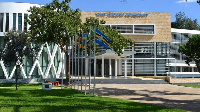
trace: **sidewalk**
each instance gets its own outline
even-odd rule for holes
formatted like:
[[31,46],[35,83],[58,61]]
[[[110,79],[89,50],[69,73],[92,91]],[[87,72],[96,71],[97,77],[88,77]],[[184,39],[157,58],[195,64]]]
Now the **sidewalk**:
[[[109,97],[118,98],[131,101],[145,103],[153,104],[167,107],[172,108],[176,108],[194,112],[199,112],[200,110],[200,88],[196,88],[179,86],[175,85],[167,84],[97,84],[96,87],[95,92],[96,90],[96,94],[105,97]],[[92,84],[91,89],[93,89],[93,85]],[[93,90],[91,90],[91,93],[93,93]]]

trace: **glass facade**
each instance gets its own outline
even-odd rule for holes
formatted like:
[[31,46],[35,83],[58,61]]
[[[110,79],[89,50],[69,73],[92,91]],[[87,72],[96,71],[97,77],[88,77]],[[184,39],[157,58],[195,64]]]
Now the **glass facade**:
[[6,13],[6,32],[10,31],[9,30],[9,13]]
[[134,59],[135,71],[135,75],[154,75],[161,76],[165,75],[166,76],[169,71],[169,67],[165,64],[168,63],[168,59],[167,59],[170,53],[170,52],[169,48],[170,44],[169,42],[136,42],[134,46],[134,51],[135,49],[136,53],[134,56],[135,60]]
[[103,26],[110,27],[117,30],[119,33],[126,34],[141,34],[150,35],[155,34],[155,29],[154,25],[133,25],[135,24],[131,25],[118,25],[110,24],[112,25],[106,24]]
[[154,25],[134,25],[134,33],[137,34],[154,34]]
[[133,25],[111,25],[112,28],[115,29],[120,33],[133,33]]
[[16,13],[13,13],[13,29],[15,32],[16,28]]
[[4,13],[0,13],[0,32],[3,32],[3,27],[4,17]]
[[18,30],[21,31],[22,31],[22,13],[18,13]]

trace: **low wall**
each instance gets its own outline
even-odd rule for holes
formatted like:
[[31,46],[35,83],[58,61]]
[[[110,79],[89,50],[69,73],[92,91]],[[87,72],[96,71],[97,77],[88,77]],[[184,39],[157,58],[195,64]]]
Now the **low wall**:
[[162,79],[170,83],[200,83],[200,78],[172,78],[169,76],[139,76],[137,77],[149,78],[158,79]]
[[149,78],[158,79],[162,79],[167,81],[167,78],[170,76],[135,76],[138,77]]
[[170,83],[200,83],[200,78],[178,78],[174,79],[170,78]]

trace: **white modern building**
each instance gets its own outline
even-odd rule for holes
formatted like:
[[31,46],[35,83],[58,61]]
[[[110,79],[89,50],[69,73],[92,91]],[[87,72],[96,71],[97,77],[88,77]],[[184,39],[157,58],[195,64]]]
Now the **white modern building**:
[[[58,47],[57,45],[48,45],[48,43],[46,43],[46,45],[41,46],[41,48],[38,54],[37,58],[32,57],[26,58],[28,57],[25,57],[23,62],[23,66],[21,66],[21,74],[19,78],[59,78],[61,74],[61,71],[66,72],[60,68],[62,68],[62,64],[61,59],[64,59],[64,55]],[[0,47],[2,47],[6,44],[4,41],[4,36],[7,31],[12,30],[27,31],[30,26],[23,20],[27,19],[29,13],[27,10],[31,7],[35,6],[39,7],[41,5],[36,4],[24,3],[4,2],[0,2]],[[15,78],[15,75],[16,65],[13,65],[9,67],[6,67],[3,61],[0,61],[0,79],[10,79]],[[47,47],[44,46],[49,46]]]
[[[106,26],[117,29],[125,38],[131,39],[135,42],[134,47],[129,46],[128,48],[124,49],[122,56],[117,56],[113,51],[109,50],[100,50],[98,55],[96,57],[96,70],[96,75],[100,77],[113,76],[165,76],[170,75],[174,77],[174,74],[188,74],[194,76],[195,73],[197,77],[198,74],[194,64],[191,64],[191,66],[186,65],[184,61],[184,57],[178,51],[178,46],[187,42],[187,37],[196,34],[200,34],[200,31],[189,30],[181,29],[175,29],[171,28],[171,13],[153,12],[84,12],[83,10],[81,18],[84,23],[86,17],[95,17],[106,21]],[[59,46],[51,44],[51,46],[46,43],[46,45],[42,46],[38,54],[37,58],[32,57],[30,58],[25,57],[25,59],[21,68],[22,70],[20,78],[60,78],[62,74],[65,74],[65,69],[60,69],[63,67],[66,68],[67,65],[62,65],[62,61],[60,61],[65,59],[65,56],[58,47]],[[0,47],[3,47],[5,45],[4,38],[5,33],[10,30],[15,30],[28,31],[29,26],[24,20],[27,18],[29,13],[27,11],[30,7],[35,6],[41,6],[36,4],[23,3],[5,2],[0,2]],[[70,75],[81,74],[81,72],[88,75],[89,73],[89,58],[83,60],[83,64],[81,64],[81,59],[74,55],[70,55],[70,65],[71,69],[70,71]],[[0,61],[0,79],[13,79],[16,67],[15,65],[8,67],[4,65],[3,61]],[[91,76],[94,72],[94,67],[91,67]],[[92,58],[91,65],[94,65],[94,61]],[[80,63],[77,65],[79,59]],[[74,63],[76,58],[76,64]]]
[[170,44],[170,57],[177,59],[175,60],[170,60],[169,64],[170,70],[170,75],[173,77],[200,77],[200,73],[198,71],[194,62],[191,62],[189,67],[185,62],[186,58],[186,57],[178,52],[179,45],[186,44],[188,40],[187,36],[188,37],[192,37],[190,36],[200,34],[200,31],[198,30],[194,30],[180,29],[176,29],[172,28],[171,30],[172,34],[172,42]]

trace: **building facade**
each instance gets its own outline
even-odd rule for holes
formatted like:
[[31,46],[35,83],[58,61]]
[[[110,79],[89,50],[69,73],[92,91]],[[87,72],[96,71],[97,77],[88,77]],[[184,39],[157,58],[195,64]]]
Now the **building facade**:
[[[82,11],[81,14],[81,18],[84,23],[86,17],[94,17],[100,20],[105,20],[106,22],[105,26],[110,27],[115,29],[125,37],[134,41],[134,47],[129,46],[122,51],[125,53],[118,57],[112,50],[101,50],[99,54],[96,57],[96,63],[94,63],[94,60],[90,62],[88,57],[83,61],[85,67],[82,71],[84,73],[93,75],[94,68],[93,66],[90,70],[88,66],[91,63],[96,65],[96,75],[101,77],[112,76],[164,76],[176,74],[177,72],[181,73],[186,71],[189,72],[196,72],[195,64],[189,67],[184,63],[184,57],[178,53],[178,45],[183,44],[188,41],[186,37],[190,36],[194,34],[199,34],[200,31],[180,30],[175,29],[171,29],[171,13],[153,12],[86,12]],[[65,74],[65,69],[66,65],[62,65],[62,60],[66,59],[64,55],[58,47],[58,46],[53,44],[49,45],[47,44],[42,46],[38,54],[37,58],[29,58],[25,57],[24,61],[22,67],[21,65],[22,70],[20,78],[60,78],[62,74]],[[36,4],[23,3],[1,2],[0,5],[0,45],[2,48],[5,44],[3,37],[4,38],[5,33],[10,30],[15,30],[28,31],[29,25],[24,21],[28,16],[28,9],[33,6],[41,6]],[[1,59],[0,64],[0,79],[11,79],[16,77],[14,75],[16,67],[15,65],[8,67],[5,66],[3,61]],[[70,55],[70,64],[71,68],[70,75],[81,74],[81,67],[80,64],[75,64],[75,59],[77,62],[81,58],[77,58],[77,55]],[[74,69],[79,67],[80,69]]]
[[[114,76],[118,75],[131,76],[144,76],[148,75],[159,76],[167,75],[169,68],[166,63],[168,63],[170,59],[170,53],[169,46],[172,39],[171,36],[171,13],[137,12],[82,12],[82,19],[84,23],[86,17],[92,17],[99,18],[99,20],[106,20],[106,26],[116,29],[126,38],[133,40],[135,43],[134,47],[130,47],[123,50],[128,51],[133,51],[137,52],[133,55],[117,59],[117,57],[110,57],[106,58],[102,56],[101,59],[97,59],[99,63],[97,63],[99,68],[101,66],[101,71],[97,70],[97,75],[100,76],[110,75]],[[106,70],[102,70],[103,66]],[[107,70],[110,69],[115,69],[113,70]],[[105,60],[105,62],[102,61]]]
[[[52,44],[50,45],[49,46],[47,42],[46,44],[41,46],[40,50],[37,57],[24,57],[23,64],[21,67],[21,74],[18,78],[59,78],[62,73],[61,72],[61,71],[65,72],[63,69],[61,60],[65,57],[64,55],[58,47],[59,46]],[[12,30],[27,31],[30,26],[23,20],[27,19],[29,13],[27,10],[31,7],[35,6],[39,7],[41,5],[36,4],[24,3],[4,2],[0,2],[0,47],[2,48],[6,43],[4,40],[4,36],[6,32]],[[16,65],[14,64],[8,67],[6,66],[2,60],[0,60],[0,79],[10,79],[15,78],[15,75]]]
[[171,76],[176,78],[180,77],[188,77],[192,78],[197,77],[195,78],[200,77],[200,73],[198,71],[194,62],[191,62],[189,67],[185,62],[186,58],[186,56],[179,53],[178,51],[179,45],[186,44],[188,40],[188,37],[192,37],[192,35],[195,35],[200,34],[200,31],[196,30],[177,29],[172,28],[171,30],[172,34],[172,42],[170,44],[170,57],[175,58],[175,60],[170,60],[169,64],[170,70],[170,74]]

